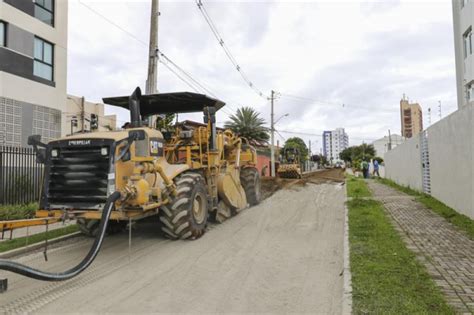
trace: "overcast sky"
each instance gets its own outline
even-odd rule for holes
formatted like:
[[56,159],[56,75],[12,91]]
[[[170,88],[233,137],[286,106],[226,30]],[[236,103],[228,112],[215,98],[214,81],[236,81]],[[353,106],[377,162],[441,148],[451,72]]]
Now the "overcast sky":
[[[243,70],[258,89],[269,95],[272,89],[282,94],[274,105],[276,118],[288,113],[275,127],[281,132],[276,138],[281,141],[293,136],[300,136],[319,151],[322,131],[343,127],[349,135],[351,145],[372,141],[389,133],[400,133],[399,101],[404,93],[412,100],[420,103],[424,111],[425,127],[428,123],[427,110],[432,107],[432,123],[438,120],[438,101],[442,101],[442,115],[446,115],[456,110],[455,68],[451,1],[304,1],[202,1],[225,42]],[[69,15],[68,93],[76,95],[84,95],[88,100],[98,101],[105,96],[129,95],[136,86],[144,88],[146,79],[149,30],[150,1],[100,0],[70,0]],[[210,30],[194,1],[161,1],[160,2],[159,47],[173,61],[229,105],[217,117],[221,125],[234,110],[242,105],[254,107],[268,122],[270,117],[270,102],[256,94],[243,80],[229,61]],[[161,64],[158,71],[158,87],[160,92],[193,91]],[[118,114],[119,124],[128,119],[128,111],[107,107],[105,112]],[[86,5],[117,24],[113,25],[86,7]],[[180,118],[203,119],[200,114]]]

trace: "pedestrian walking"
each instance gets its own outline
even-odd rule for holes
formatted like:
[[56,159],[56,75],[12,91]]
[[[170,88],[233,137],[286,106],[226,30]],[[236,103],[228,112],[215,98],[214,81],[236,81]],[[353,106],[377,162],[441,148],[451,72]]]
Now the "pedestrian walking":
[[361,168],[363,173],[363,177],[367,179],[368,177],[369,179],[369,163],[364,159],[361,163]]
[[376,176],[380,178],[379,169],[379,164],[378,160],[374,159],[373,164],[373,176],[378,175]]

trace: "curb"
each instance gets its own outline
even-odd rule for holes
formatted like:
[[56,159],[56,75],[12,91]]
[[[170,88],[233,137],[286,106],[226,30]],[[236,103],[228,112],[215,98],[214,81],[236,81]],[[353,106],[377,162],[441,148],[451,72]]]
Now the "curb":
[[[32,244],[27,246],[14,249],[6,252],[0,253],[0,258],[2,259],[11,258],[25,253],[31,251],[36,250],[42,247],[44,247],[44,243],[43,241],[38,243]],[[83,233],[79,232],[76,232],[69,234],[58,237],[53,239],[49,239],[48,241],[48,245],[51,245],[68,239],[80,236]]]
[[344,245],[343,243],[344,251],[344,258],[343,281],[342,314],[346,315],[352,313],[352,286],[350,266],[350,258],[349,235],[348,213],[347,200],[347,195],[346,197],[344,227]]

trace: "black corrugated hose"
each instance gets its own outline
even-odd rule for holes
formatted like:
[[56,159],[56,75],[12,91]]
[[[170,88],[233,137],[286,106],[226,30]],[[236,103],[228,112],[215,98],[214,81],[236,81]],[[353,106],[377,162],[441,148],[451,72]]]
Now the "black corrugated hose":
[[99,228],[99,232],[92,246],[87,255],[79,264],[72,268],[63,272],[55,273],[46,272],[36,269],[14,262],[0,259],[0,270],[5,270],[38,280],[49,281],[62,281],[70,279],[78,275],[88,267],[95,259],[100,249],[104,239],[110,215],[113,209],[114,204],[121,196],[120,192],[116,192],[111,195],[108,198],[104,207]]

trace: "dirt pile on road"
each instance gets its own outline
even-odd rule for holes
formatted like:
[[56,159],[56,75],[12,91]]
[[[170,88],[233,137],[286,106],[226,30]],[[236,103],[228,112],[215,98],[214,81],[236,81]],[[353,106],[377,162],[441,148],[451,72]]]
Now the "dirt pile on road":
[[295,185],[304,186],[308,184],[320,184],[332,182],[344,182],[345,178],[344,175],[344,171],[341,169],[327,169],[305,174],[304,174],[302,179],[288,179],[265,177],[261,178],[261,189],[262,199],[265,199],[271,196],[277,191],[281,189],[287,189]]

